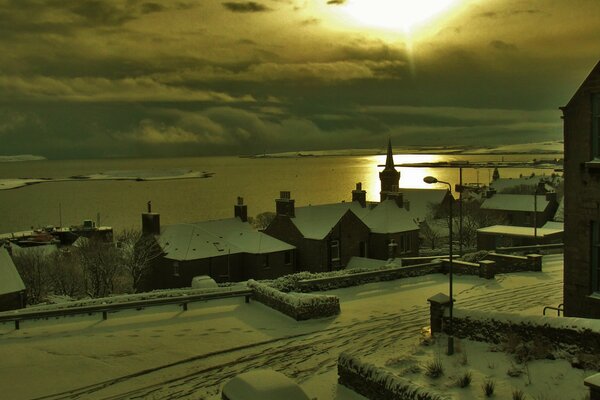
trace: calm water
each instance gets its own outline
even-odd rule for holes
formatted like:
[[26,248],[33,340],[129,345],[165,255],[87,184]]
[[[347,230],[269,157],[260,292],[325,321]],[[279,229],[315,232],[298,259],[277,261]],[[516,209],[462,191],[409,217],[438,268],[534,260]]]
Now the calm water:
[[[379,200],[378,164],[384,163],[385,156],[349,156],[339,157],[264,159],[251,159],[232,157],[214,157],[192,158],[45,161],[0,163],[0,178],[35,178],[44,177],[57,178],[119,170],[162,170],[176,168],[215,172],[214,177],[203,179],[144,182],[128,181],[89,181],[45,183],[12,190],[0,190],[0,233],[27,229],[47,225],[59,225],[59,203],[62,207],[62,225],[80,224],[84,219],[96,220],[99,213],[101,224],[112,226],[117,230],[130,227],[140,228],[141,222],[140,214],[145,211],[147,201],[152,199],[153,211],[161,213],[161,224],[167,224],[231,217],[237,196],[244,197],[250,215],[274,210],[274,200],[281,190],[290,190],[298,206],[349,200],[356,182],[362,182],[369,200]],[[454,184],[458,182],[458,171],[450,169],[401,168],[400,187],[428,187],[421,181],[424,176],[431,175]],[[395,155],[395,163],[464,160],[475,161],[508,160],[530,160],[532,156],[520,155],[506,156],[465,156]],[[464,169],[462,181],[488,183],[492,171],[487,169]],[[552,170],[506,169],[501,171],[501,177],[516,177],[533,172],[550,174]]]

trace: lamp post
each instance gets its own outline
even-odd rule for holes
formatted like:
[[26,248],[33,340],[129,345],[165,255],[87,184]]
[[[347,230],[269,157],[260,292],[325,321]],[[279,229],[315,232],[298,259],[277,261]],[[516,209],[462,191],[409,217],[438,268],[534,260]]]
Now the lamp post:
[[[449,294],[450,300],[449,315],[450,319],[448,339],[448,345],[447,354],[450,355],[454,354],[453,320],[453,247],[452,242],[453,238],[453,234],[452,230],[453,226],[453,218],[452,201],[449,204]],[[425,183],[430,184],[440,183],[448,185],[448,189],[450,194],[452,189],[450,182],[440,181],[436,178],[431,176],[428,176],[422,179]]]

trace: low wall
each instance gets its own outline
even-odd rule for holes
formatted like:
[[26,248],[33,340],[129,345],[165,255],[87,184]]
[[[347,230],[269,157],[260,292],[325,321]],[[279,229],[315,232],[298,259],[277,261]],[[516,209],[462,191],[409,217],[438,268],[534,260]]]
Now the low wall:
[[388,268],[379,270],[355,273],[344,275],[329,277],[302,280],[297,283],[298,290],[304,292],[332,290],[333,289],[355,286],[367,283],[379,281],[386,281],[432,274],[441,272],[442,267],[440,263],[430,263],[426,264],[416,265],[406,267]]
[[406,379],[399,377],[388,370],[371,364],[361,362],[358,358],[353,357],[346,353],[341,353],[338,359],[338,382],[371,400],[386,400],[391,399],[414,400],[447,400],[450,398],[434,391],[421,386],[417,385]]
[[438,259],[445,258],[449,257],[446,255],[439,255],[437,256],[429,256],[411,257],[407,257],[401,258],[402,266],[406,267],[407,266],[419,265],[424,264],[431,263]]
[[[492,280],[497,272],[495,262],[490,260],[483,260],[478,263],[467,262],[453,259],[452,264],[453,274],[472,275]],[[442,259],[442,271],[440,272],[448,273],[450,264],[449,259]]]
[[247,286],[254,290],[253,298],[258,301],[276,310],[293,318],[297,321],[327,317],[339,314],[340,310],[339,298],[335,296],[323,295],[314,295],[299,293],[284,293],[267,285],[250,279]]
[[538,254],[529,254],[525,256],[520,256],[491,252],[486,255],[485,260],[490,260],[496,262],[495,269],[496,273],[505,273],[531,271],[542,271],[542,260],[543,256]]
[[[517,314],[503,313],[494,313],[472,310],[453,309],[453,333],[455,337],[484,342],[489,342],[498,344],[516,336],[523,342],[530,342],[533,346],[544,347],[553,356],[570,359],[572,363],[582,363],[600,370],[600,320],[562,317],[532,316],[521,316]],[[440,323],[444,332],[448,334],[449,318],[447,307]],[[586,360],[578,358],[586,358],[586,355],[596,355]]]

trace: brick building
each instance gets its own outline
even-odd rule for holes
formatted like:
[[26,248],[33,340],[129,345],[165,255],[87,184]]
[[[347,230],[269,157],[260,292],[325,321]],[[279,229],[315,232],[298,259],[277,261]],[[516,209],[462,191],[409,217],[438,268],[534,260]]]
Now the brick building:
[[600,61],[582,84],[568,103],[562,108],[564,123],[564,144],[565,160],[564,165],[565,187],[564,216],[565,239],[564,270],[564,301],[565,315],[600,318]]

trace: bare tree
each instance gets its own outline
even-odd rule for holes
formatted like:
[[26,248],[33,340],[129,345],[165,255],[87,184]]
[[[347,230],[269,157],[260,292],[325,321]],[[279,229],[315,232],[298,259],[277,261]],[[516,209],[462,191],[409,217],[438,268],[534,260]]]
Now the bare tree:
[[119,278],[119,274],[122,270],[122,261],[119,253],[113,243],[108,243],[95,238],[90,238],[82,241],[76,250],[83,270],[84,288],[87,295],[94,298],[106,296],[114,292],[115,284]]
[[435,249],[438,243],[442,236],[437,230],[431,228],[431,226],[425,221],[420,224],[420,233],[424,238],[426,242],[430,245],[432,250]]
[[117,239],[119,245],[123,268],[130,274],[131,284],[134,291],[139,291],[145,277],[147,277],[152,267],[152,262],[163,253],[155,238],[151,235],[144,235],[140,230],[123,230],[119,235]]
[[28,249],[13,253],[12,259],[26,287],[27,293],[27,300],[29,304],[36,304],[46,299],[50,282],[48,258],[44,252],[33,249]]
[[78,255],[70,250],[61,250],[50,256],[50,266],[49,270],[51,291],[55,294],[72,297],[80,297],[84,291],[84,273]]
[[274,212],[267,211],[259,214],[254,218],[250,219],[250,221],[249,221],[253,226],[255,228],[259,230],[263,230],[268,227],[271,222],[272,222],[276,215]]

